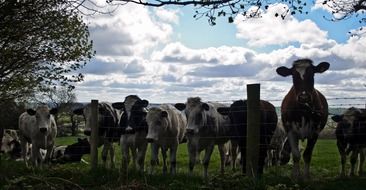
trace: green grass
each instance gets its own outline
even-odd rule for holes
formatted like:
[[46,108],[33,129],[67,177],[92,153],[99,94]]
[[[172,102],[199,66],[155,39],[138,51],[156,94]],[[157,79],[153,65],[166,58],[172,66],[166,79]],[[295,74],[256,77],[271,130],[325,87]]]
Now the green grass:
[[[261,179],[255,180],[246,177],[240,174],[239,170],[235,172],[228,168],[224,176],[219,174],[219,158],[217,150],[213,153],[209,168],[209,179],[204,179],[201,177],[203,169],[202,165],[196,165],[193,177],[187,175],[188,167],[188,157],[186,144],[180,145],[178,153],[177,168],[177,175],[173,176],[161,174],[161,166],[156,167],[156,174],[152,175],[136,172],[131,169],[126,173],[120,173],[118,169],[120,165],[121,155],[119,146],[115,144],[117,169],[105,169],[100,167],[93,171],[90,170],[90,165],[82,163],[59,165],[54,165],[44,168],[43,170],[37,169],[26,168],[24,164],[25,163],[5,160],[1,160],[0,171],[0,189],[192,189],[227,189],[231,190],[244,189],[292,190],[301,189],[322,189],[337,190],[344,189],[351,190],[366,189],[366,181],[365,177],[338,178],[339,168],[339,155],[336,147],[335,140],[319,140],[315,148],[312,161],[311,168],[312,180],[305,182],[294,181],[289,177],[291,172],[291,165],[273,167],[266,169],[265,173]],[[56,144],[61,145],[70,144],[76,141],[76,137],[65,137],[56,139]],[[145,165],[147,170],[149,169],[150,157],[150,151],[148,151]],[[91,159],[88,155],[83,158],[88,161]]]

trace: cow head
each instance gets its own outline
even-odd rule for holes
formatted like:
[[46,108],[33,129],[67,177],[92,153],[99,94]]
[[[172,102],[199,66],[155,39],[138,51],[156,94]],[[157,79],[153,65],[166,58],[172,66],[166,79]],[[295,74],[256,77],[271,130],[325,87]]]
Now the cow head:
[[159,136],[162,132],[166,131],[169,125],[169,116],[167,111],[163,110],[160,108],[151,108],[147,114],[146,119],[149,128],[148,132],[147,137],[146,136],[147,141],[151,143],[158,140],[159,138],[163,138]]
[[64,153],[64,157],[70,159],[74,161],[81,161],[79,160],[73,160],[73,158],[77,158],[85,154],[90,154],[90,144],[86,137],[85,139],[78,138],[76,143],[72,144],[67,146]]
[[27,113],[32,116],[35,116],[36,120],[36,125],[41,133],[45,133],[50,130],[51,126],[52,126],[52,122],[54,122],[54,120],[53,115],[57,114],[58,109],[54,108],[50,110],[47,105],[40,105],[42,106],[38,106],[36,110],[31,109],[27,109]]
[[313,65],[313,61],[309,59],[300,59],[295,61],[294,60],[292,68],[288,68],[283,66],[276,69],[276,72],[280,75],[284,77],[286,77],[292,75],[293,79],[293,86],[295,89],[297,100],[300,104],[308,104],[312,102],[312,98],[311,94],[313,93],[314,89],[314,74],[317,73],[322,73],[329,69],[330,64],[326,62],[322,62],[320,63],[316,66]]
[[209,105],[207,103],[203,103],[201,102],[200,104],[192,108],[189,113],[188,118],[187,125],[187,129],[186,129],[188,134],[195,134],[201,132],[199,131],[203,129],[203,127],[207,126],[207,113],[205,113],[211,109]]
[[114,108],[119,109],[124,111],[120,119],[120,126],[125,129],[126,134],[127,133],[132,133],[136,130],[145,130],[147,129],[147,125],[146,120],[147,109],[149,102],[146,100],[141,100],[138,96],[134,95],[130,95],[126,97],[124,102],[116,103],[112,105]]
[[[116,113],[112,106],[110,104],[102,102],[98,104],[97,118],[98,118],[99,133],[102,134],[105,129],[115,127],[115,126],[117,122]],[[80,108],[76,109],[72,112],[77,115],[83,115],[85,120],[85,125],[87,129],[83,132],[89,136],[91,132],[90,124],[91,124],[93,117],[92,112],[92,108],[91,104],[88,104],[82,108]]]
[[366,119],[366,115],[364,112],[357,108],[352,107],[348,109],[341,115],[335,115],[331,117],[332,120],[338,123],[338,131],[339,129],[346,139],[351,139],[356,135],[362,135],[364,134],[360,134],[362,128],[365,128]]

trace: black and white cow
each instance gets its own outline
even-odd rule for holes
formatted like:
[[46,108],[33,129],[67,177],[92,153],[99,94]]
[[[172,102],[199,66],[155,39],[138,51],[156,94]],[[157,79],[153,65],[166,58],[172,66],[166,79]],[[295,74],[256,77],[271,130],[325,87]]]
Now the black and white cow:
[[90,144],[87,138],[78,138],[76,142],[70,145],[68,145],[56,146],[53,151],[52,157],[52,161],[55,163],[59,163],[63,164],[66,163],[79,162],[82,160],[82,156],[86,154],[90,154]]
[[[103,164],[106,168],[108,152],[110,155],[110,167],[113,168],[115,167],[115,159],[113,143],[114,142],[118,141],[122,133],[122,129],[118,125],[118,115],[117,110],[114,109],[111,104],[103,102],[98,104],[98,120],[99,138],[98,140],[99,146],[103,145],[102,156]],[[85,120],[85,125],[87,129],[86,130],[90,132],[91,131],[90,124],[92,120],[92,111],[91,104],[88,104],[82,108],[76,109],[73,112],[78,115],[83,115]]]
[[[245,173],[246,171],[246,150],[247,128],[247,100],[239,100],[232,103],[229,108],[219,108],[218,110],[221,114],[229,116],[230,120],[230,134],[232,141],[237,142],[240,148],[242,165],[242,172]],[[266,101],[260,100],[260,109],[261,113],[260,120],[260,138],[259,157],[258,174],[262,174],[266,156],[267,156],[267,151],[269,148],[270,142],[277,125],[278,118],[276,113],[275,108],[272,104]]]
[[176,155],[179,144],[183,141],[185,137],[185,133],[187,122],[185,114],[180,111],[173,106],[167,104],[163,104],[157,107],[150,108],[147,114],[146,119],[149,127],[147,137],[147,141],[151,143],[152,152],[151,155],[151,173],[153,172],[153,168],[158,162],[158,152],[160,147],[162,151],[163,161],[163,173],[167,173],[167,166],[166,162],[167,152],[168,148],[170,151],[170,173],[175,175],[176,171]]
[[113,107],[120,110],[124,110],[119,122],[120,129],[121,127],[124,131],[121,137],[120,141],[122,156],[122,170],[124,171],[128,169],[128,165],[130,160],[130,150],[132,154],[132,158],[133,168],[136,168],[136,160],[138,165],[138,170],[144,171],[144,164],[147,147],[147,142],[146,137],[148,129],[148,126],[146,122],[147,107],[149,103],[147,100],[141,100],[138,96],[134,95],[130,95],[125,98],[124,102],[118,103],[114,103]]
[[220,169],[221,173],[224,173],[225,161],[225,144],[229,139],[230,134],[229,122],[230,124],[229,118],[222,115],[217,112],[217,108],[225,106],[226,105],[215,103],[207,103],[201,102],[201,100],[198,96],[193,98],[188,98],[186,104],[176,104],[175,107],[182,111],[184,110],[187,116],[187,131],[189,158],[189,169],[190,173],[192,173],[197,159],[197,155],[203,150],[205,150],[205,154],[203,159],[204,173],[203,172],[204,177],[208,177],[208,169],[209,163],[212,153],[214,149],[214,145],[217,144],[219,149],[220,157]]
[[337,141],[337,145],[341,158],[341,171],[340,175],[345,177],[346,173],[345,168],[346,163],[347,155],[352,152],[350,159],[351,164],[351,168],[349,173],[350,177],[355,175],[355,167],[359,154],[360,158],[358,174],[361,175],[363,174],[363,164],[365,159],[366,137],[366,111],[357,108],[351,107],[345,111],[342,115],[336,115],[332,116],[332,120],[337,121],[336,135]]
[[15,130],[9,129],[5,129],[4,131],[3,140],[2,138],[0,152],[1,153],[7,154],[10,158],[11,159],[15,160],[21,158],[21,147],[17,131]]
[[46,161],[49,161],[52,150],[54,146],[54,141],[56,137],[57,133],[57,128],[54,116],[57,112],[55,108],[50,110],[47,105],[38,106],[36,110],[30,109],[20,115],[19,120],[19,136],[21,144],[22,157],[27,164],[26,156],[28,148],[28,144],[32,144],[32,148],[31,161],[34,166],[42,166],[43,160],[41,156],[40,149],[48,149],[45,158]]
[[282,125],[277,125],[276,130],[275,130],[271,140],[270,143],[269,148],[267,152],[267,156],[266,163],[267,166],[273,166],[282,165],[288,162],[289,161],[286,162],[283,154],[285,153],[282,151],[286,151],[285,144],[287,141],[287,135]]
[[303,156],[305,165],[304,170],[304,178],[310,178],[310,163],[314,146],[315,146],[319,134],[326,124],[328,117],[328,105],[325,97],[319,91],[314,88],[314,77],[315,73],[322,73],[329,69],[330,64],[326,62],[322,62],[315,66],[313,65],[313,61],[309,59],[300,59],[293,62],[292,68],[282,67],[277,68],[276,72],[283,77],[292,76],[293,80],[293,85],[290,90],[284,98],[281,107],[282,123],[287,133],[289,144],[291,148],[292,156],[294,164],[292,172],[292,176],[295,178],[301,178],[300,169],[300,164],[301,154],[299,148],[299,140],[307,139],[307,144]]

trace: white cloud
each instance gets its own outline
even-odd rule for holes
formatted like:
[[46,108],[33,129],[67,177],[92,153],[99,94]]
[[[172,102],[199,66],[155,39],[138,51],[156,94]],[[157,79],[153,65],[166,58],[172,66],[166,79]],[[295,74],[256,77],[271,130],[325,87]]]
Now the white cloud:
[[251,19],[246,19],[241,14],[236,17],[234,22],[238,30],[237,37],[248,40],[248,45],[253,46],[261,47],[269,45],[288,45],[292,43],[298,43],[312,47],[316,47],[326,45],[324,44],[333,43],[327,39],[327,32],[322,30],[313,22],[309,20],[300,21],[291,15],[287,15],[283,20],[281,16],[275,17],[275,13],[281,13],[288,9],[287,5],[278,3],[280,4],[276,4],[270,5],[266,12],[262,11],[261,18]]
[[164,8],[160,8],[160,7],[155,9],[155,14],[163,21],[165,21],[171,23],[178,24],[179,22],[179,17],[178,15],[179,11],[177,10],[169,10]]

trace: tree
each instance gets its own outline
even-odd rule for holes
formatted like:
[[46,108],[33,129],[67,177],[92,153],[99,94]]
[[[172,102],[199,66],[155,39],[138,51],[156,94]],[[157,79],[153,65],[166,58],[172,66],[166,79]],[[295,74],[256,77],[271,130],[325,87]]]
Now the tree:
[[91,58],[95,54],[92,50],[92,43],[89,39],[88,27],[82,20],[72,3],[74,1],[56,0],[0,0],[0,104],[7,101],[22,98],[33,95],[38,91],[46,91],[54,86],[59,85],[66,86],[73,89],[72,83],[80,81],[84,78],[81,73],[75,73],[76,70],[82,68]]
[[276,14],[275,16],[280,16],[284,19],[288,14],[308,14],[309,6],[314,4],[314,2],[323,4],[323,5],[328,7],[332,11],[333,17],[329,19],[333,21],[346,19],[353,15],[357,16],[362,15],[359,22],[365,22],[366,20],[365,16],[366,4],[366,0],[324,0],[320,1],[292,0],[107,0],[108,3],[113,4],[123,4],[132,3],[146,6],[157,7],[173,5],[180,6],[193,5],[196,9],[194,17],[195,18],[207,17],[210,25],[216,25],[216,17],[227,17],[230,23],[234,21],[234,17],[238,14],[241,14],[247,18],[261,17],[261,10],[266,9],[272,4],[280,2],[289,5],[284,10]]

